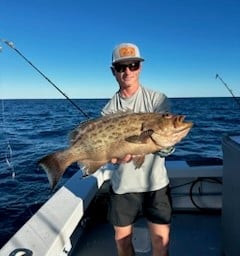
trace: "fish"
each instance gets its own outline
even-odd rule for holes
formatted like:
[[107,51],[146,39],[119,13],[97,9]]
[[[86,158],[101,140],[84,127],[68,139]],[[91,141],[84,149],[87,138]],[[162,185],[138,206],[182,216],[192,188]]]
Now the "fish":
[[90,175],[109,162],[113,159],[122,159],[128,154],[136,156],[133,160],[136,168],[140,168],[144,160],[146,154],[154,153],[173,146],[181,141],[189,132],[193,125],[192,121],[185,121],[185,116],[168,113],[150,112],[145,113],[123,112],[119,112],[114,114],[110,114],[93,119],[88,120],[82,123],[71,132],[69,138],[70,143],[68,147],[49,154],[40,159],[38,163],[46,173],[51,187],[53,190],[68,167],[74,163],[79,163],[83,168],[86,175]]

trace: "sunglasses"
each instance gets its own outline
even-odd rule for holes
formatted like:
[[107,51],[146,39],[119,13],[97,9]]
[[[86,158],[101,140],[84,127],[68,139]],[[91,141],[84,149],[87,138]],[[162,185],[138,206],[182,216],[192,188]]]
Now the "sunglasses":
[[134,63],[126,64],[115,64],[114,66],[114,70],[115,68],[116,72],[120,73],[121,72],[125,72],[127,67],[128,68],[129,68],[130,71],[134,71],[138,70],[140,66],[140,62],[132,62]]

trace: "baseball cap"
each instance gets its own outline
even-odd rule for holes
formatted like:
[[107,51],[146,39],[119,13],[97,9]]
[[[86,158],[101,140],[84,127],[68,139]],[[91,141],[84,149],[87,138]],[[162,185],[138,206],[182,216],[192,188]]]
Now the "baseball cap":
[[141,58],[139,49],[135,44],[129,43],[121,43],[114,48],[112,55],[112,64],[113,64],[125,61],[132,61],[130,60],[137,61],[145,61],[143,60],[145,59]]

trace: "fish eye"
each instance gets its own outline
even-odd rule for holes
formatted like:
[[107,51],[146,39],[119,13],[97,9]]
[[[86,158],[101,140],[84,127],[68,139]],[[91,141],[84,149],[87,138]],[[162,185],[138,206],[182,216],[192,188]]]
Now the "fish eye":
[[162,115],[163,117],[168,119],[172,117],[172,114],[168,113],[165,113]]

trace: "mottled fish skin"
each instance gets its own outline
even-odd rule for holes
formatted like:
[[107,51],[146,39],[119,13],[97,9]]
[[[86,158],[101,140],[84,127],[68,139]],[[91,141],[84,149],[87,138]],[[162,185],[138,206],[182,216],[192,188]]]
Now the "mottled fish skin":
[[113,158],[123,158],[126,154],[137,155],[142,155],[139,159],[135,161],[139,168],[144,160],[144,155],[156,152],[160,150],[174,145],[182,140],[189,132],[193,124],[189,122],[184,121],[185,117],[181,115],[177,115],[156,113],[138,113],[120,112],[122,113],[112,114],[85,122],[79,125],[70,135],[70,146],[66,149],[53,153],[42,158],[39,162],[40,166],[46,171],[51,187],[54,188],[68,166],[75,162],[80,163],[85,169],[87,174],[91,174],[108,162]]

